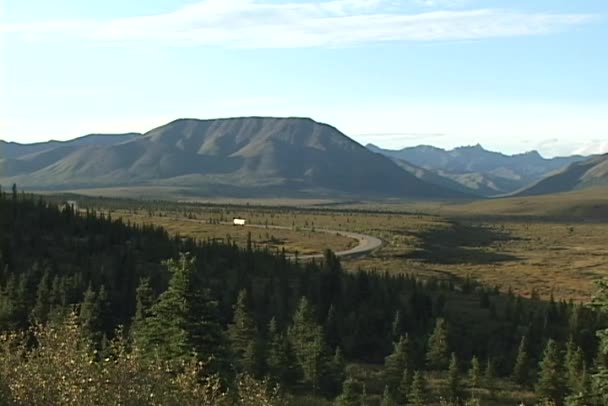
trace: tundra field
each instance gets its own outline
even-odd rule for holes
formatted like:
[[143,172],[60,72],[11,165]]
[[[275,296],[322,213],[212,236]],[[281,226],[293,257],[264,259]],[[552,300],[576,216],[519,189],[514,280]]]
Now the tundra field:
[[[367,256],[343,259],[344,268],[351,270],[362,269],[382,272],[412,274],[418,277],[457,281],[469,278],[490,286],[529,296],[535,291],[542,297],[588,302],[594,289],[594,282],[608,274],[608,223],[604,217],[605,201],[604,193],[585,194],[564,194],[549,201],[545,198],[505,199],[457,205],[434,203],[340,203],[289,201],[285,206],[268,206],[269,201],[232,205],[227,202],[201,203],[176,203],[84,198],[85,205],[111,213],[112,217],[139,224],[154,224],[164,227],[171,233],[202,239],[219,239],[245,246],[249,237],[253,246],[286,251],[288,255],[320,253],[327,248],[337,251],[353,248],[358,242],[346,237],[317,230],[324,229],[356,232],[382,238],[384,245]],[[235,217],[246,218],[248,226],[240,227],[227,224]],[[277,229],[272,226],[283,226],[289,229]]]

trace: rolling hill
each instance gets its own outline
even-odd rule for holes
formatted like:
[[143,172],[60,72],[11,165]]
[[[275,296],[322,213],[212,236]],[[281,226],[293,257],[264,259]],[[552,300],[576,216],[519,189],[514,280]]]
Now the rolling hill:
[[528,196],[567,192],[599,186],[608,186],[608,154],[593,157],[587,160],[574,163],[562,169],[552,173],[535,183],[513,194],[513,196]]
[[68,142],[26,145],[5,143],[0,161],[0,183],[7,185],[13,183],[35,190],[75,190],[89,188],[136,187],[176,187],[188,195],[289,196],[327,196],[331,195],[423,198],[454,198],[471,196],[463,192],[427,182],[405,171],[385,156],[373,153],[332,127],[306,118],[283,118],[250,117],[212,120],[179,119],[141,135],[133,134],[90,136]]
[[424,145],[396,150],[390,150],[382,149],[372,144],[368,144],[367,148],[374,152],[380,153],[390,157],[406,161],[416,166],[435,172],[435,174],[457,182],[478,194],[486,196],[500,195],[510,193],[527,186],[553,171],[586,158],[581,156],[560,157],[549,159],[544,158],[536,151],[513,155],[507,155],[486,150],[479,145],[462,147],[449,150]]

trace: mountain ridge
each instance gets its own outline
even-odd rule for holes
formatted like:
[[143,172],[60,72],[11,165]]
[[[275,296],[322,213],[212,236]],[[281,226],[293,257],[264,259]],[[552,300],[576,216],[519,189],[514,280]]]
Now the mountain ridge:
[[18,151],[3,155],[1,183],[16,183],[33,188],[62,189],[90,187],[133,186],[177,186],[199,191],[210,190],[232,190],[240,187],[253,193],[267,189],[286,194],[295,193],[424,198],[463,198],[471,195],[425,182],[406,172],[386,157],[373,153],[332,126],[303,117],[261,117],[257,116],[202,120],[181,118],[155,128],[141,135],[130,134],[88,142],[65,142],[60,145],[28,153]]

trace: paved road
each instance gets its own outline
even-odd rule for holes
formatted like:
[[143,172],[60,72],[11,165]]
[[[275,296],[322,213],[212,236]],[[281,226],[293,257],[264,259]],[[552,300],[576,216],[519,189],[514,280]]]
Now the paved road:
[[[346,231],[323,229],[316,228],[315,231],[320,232],[339,235],[358,240],[359,244],[356,246],[348,250],[335,252],[338,257],[354,257],[363,256],[380,247],[383,243],[381,239],[368,235]],[[291,230],[291,227],[271,225],[248,224],[244,227]],[[316,254],[300,255],[297,257],[302,260],[317,258],[323,258],[323,253]]]

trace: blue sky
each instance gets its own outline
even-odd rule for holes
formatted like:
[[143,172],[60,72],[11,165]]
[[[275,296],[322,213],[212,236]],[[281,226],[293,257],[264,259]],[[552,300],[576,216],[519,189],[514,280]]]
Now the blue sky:
[[447,148],[479,143],[490,149],[513,153],[537,149],[545,156],[608,151],[608,2],[602,0],[478,0],[343,0],[321,1],[299,0],[151,0],[143,1],[21,0],[0,3],[0,139],[24,142],[71,138],[93,132],[145,131],[179,117],[210,118],[253,115],[308,116],[333,125],[361,143],[371,142],[390,149],[425,143]]

